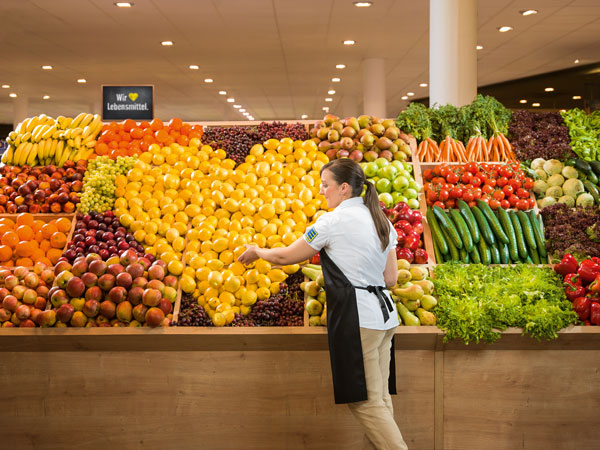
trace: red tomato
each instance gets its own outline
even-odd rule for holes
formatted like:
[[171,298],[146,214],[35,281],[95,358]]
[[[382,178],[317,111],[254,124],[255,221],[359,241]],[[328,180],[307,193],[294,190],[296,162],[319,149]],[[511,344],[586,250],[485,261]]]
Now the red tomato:
[[514,191],[517,191],[520,187],[521,189],[521,182],[514,178],[509,180],[509,185],[512,186]]
[[530,197],[530,198],[527,199],[528,203],[529,210],[534,208],[536,203],[535,199]]
[[514,172],[511,167],[507,166],[509,165],[503,165],[505,166],[501,166],[498,170],[498,174],[499,172],[500,176],[508,178],[512,178]]
[[482,181],[479,177],[475,176],[473,176],[471,180],[471,184],[476,187],[477,187],[481,186],[482,182]]
[[424,180],[429,181],[433,178],[433,171],[430,169],[426,169],[423,174]]
[[485,184],[487,185],[490,185],[492,188],[496,187],[496,183],[497,185],[496,179],[492,178],[488,178],[485,180]]
[[488,184],[484,184],[482,188],[481,189],[484,194],[490,194],[490,195],[494,192],[494,188]]
[[456,207],[456,201],[452,199],[450,199],[445,202],[446,206],[447,209],[451,209]]
[[437,192],[433,190],[428,190],[426,196],[428,201],[435,202],[439,199],[438,193]]
[[533,188],[534,182],[532,178],[526,177],[524,180],[523,184],[523,188],[529,190]]
[[504,193],[501,189],[498,189],[493,192],[493,198],[500,201],[504,199],[505,198],[505,194]]
[[468,203],[473,201],[475,197],[471,191],[465,191],[462,196],[462,200]]
[[474,187],[471,192],[473,193],[475,199],[481,198],[482,196],[482,190],[480,188]]
[[519,188],[516,190],[516,194],[519,198],[524,199],[526,199],[530,197],[530,196],[529,192],[525,189],[521,188]]
[[440,176],[441,174],[441,166],[439,165],[436,166],[435,165],[432,171],[436,176]]
[[465,184],[470,184],[472,181],[473,176],[472,173],[469,172],[465,172],[460,176],[460,180]]
[[523,199],[516,201],[516,208],[523,211],[528,209],[528,201]]
[[450,198],[454,199],[461,198],[463,194],[464,190],[462,188],[456,187],[452,187],[449,193]]
[[449,171],[445,177],[447,182],[447,183],[454,184],[456,184],[459,180],[459,178],[457,174],[451,171],[450,172]]
[[466,164],[465,165],[464,167],[465,171],[475,174],[478,172],[478,168],[476,163],[474,162],[470,162]]
[[433,202],[433,206],[437,206],[443,209],[447,208],[446,207],[446,206],[443,202],[437,201],[434,204]]
[[481,200],[482,201],[488,204],[489,204],[490,198],[488,197],[482,197]]
[[507,178],[503,176],[503,177],[497,179],[496,184],[498,187],[502,188],[508,183],[508,179]]
[[509,184],[506,184],[502,189],[506,197],[510,197],[514,192],[514,188]]
[[500,206],[504,209],[506,209],[510,208],[510,204],[508,200],[504,199],[503,198],[500,202]]
[[449,197],[449,193],[447,189],[440,189],[439,194],[438,192],[439,200],[445,202]]
[[498,209],[500,206],[500,201],[494,198],[491,198],[488,203],[490,207],[494,210]]
[[478,205],[476,203],[475,201],[470,201],[472,202],[468,202],[468,206],[471,208],[472,208]]
[[517,202],[520,200],[516,195],[513,194],[509,196],[508,201],[511,206],[512,207],[516,207]]

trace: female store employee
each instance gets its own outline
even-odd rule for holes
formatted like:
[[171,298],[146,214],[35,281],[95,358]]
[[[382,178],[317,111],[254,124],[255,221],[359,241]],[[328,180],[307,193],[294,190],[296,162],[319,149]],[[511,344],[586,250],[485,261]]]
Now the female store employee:
[[[328,338],[336,403],[348,403],[351,411],[363,426],[367,436],[377,449],[408,449],[394,418],[390,393],[395,394],[395,377],[392,342],[395,330],[399,324],[396,309],[384,288],[394,286],[397,276],[397,264],[395,250],[397,234],[380,208],[375,187],[367,181],[359,164],[349,159],[337,159],[326,164],[321,170],[321,192],[333,211],[322,215],[306,232],[303,237],[287,247],[267,249],[246,245],[247,249],[239,258],[240,263],[249,264],[259,258],[280,265],[294,264],[309,259],[319,251],[324,276],[327,301]],[[364,201],[360,195],[366,185]]]

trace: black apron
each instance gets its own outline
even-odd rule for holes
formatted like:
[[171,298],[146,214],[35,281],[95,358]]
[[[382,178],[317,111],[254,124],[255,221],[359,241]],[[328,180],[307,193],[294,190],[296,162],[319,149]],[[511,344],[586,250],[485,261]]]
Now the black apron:
[[[324,277],[327,302],[327,317],[328,339],[333,380],[335,404],[341,404],[368,400],[366,385],[357,305],[355,288],[333,261],[329,257],[324,249],[319,252]],[[394,343],[392,338],[390,369],[390,373],[388,381],[389,394],[396,394]],[[381,293],[376,293],[379,297]]]

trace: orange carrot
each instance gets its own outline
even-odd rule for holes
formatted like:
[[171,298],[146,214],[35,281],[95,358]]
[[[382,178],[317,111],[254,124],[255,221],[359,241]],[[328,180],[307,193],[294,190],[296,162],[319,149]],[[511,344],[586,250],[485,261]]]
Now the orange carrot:
[[468,158],[466,150],[464,144],[460,141],[456,141],[460,152],[461,153],[462,161],[465,162],[469,162],[469,158]]

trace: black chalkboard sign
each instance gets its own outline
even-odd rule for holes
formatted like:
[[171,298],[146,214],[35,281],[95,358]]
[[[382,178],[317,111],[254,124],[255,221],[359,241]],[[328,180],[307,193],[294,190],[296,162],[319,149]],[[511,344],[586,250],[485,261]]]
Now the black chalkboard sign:
[[147,85],[145,86],[102,86],[102,99],[103,101],[102,118],[105,121],[130,119],[139,120],[153,120],[153,86]]

